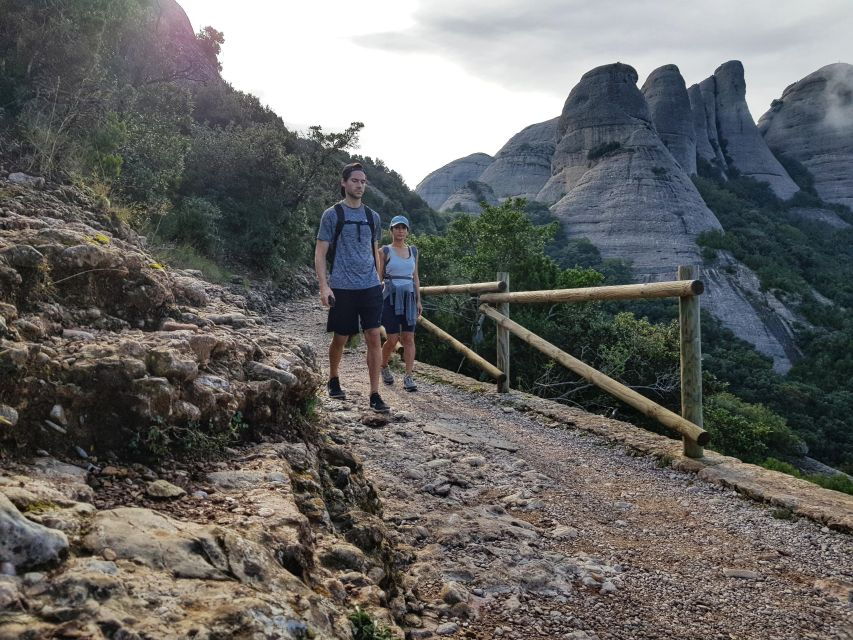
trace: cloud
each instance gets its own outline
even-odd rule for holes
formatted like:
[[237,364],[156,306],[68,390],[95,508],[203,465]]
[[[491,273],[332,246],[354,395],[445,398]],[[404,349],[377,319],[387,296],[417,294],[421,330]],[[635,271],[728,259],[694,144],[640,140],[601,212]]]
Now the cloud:
[[[641,81],[653,69],[664,64],[677,63],[689,85],[711,74],[718,65],[733,58],[745,62],[749,90],[767,105],[787,85],[823,65],[853,55],[846,29],[853,19],[853,4],[846,0],[815,0],[809,4],[794,0],[718,0],[700,3],[671,0],[527,0],[425,0],[414,12],[411,27],[362,37],[359,44],[400,54],[428,53],[450,60],[474,76],[516,91],[536,91],[565,96],[584,72],[598,65],[621,61],[637,67]],[[440,95],[440,87],[431,87],[435,95]]]

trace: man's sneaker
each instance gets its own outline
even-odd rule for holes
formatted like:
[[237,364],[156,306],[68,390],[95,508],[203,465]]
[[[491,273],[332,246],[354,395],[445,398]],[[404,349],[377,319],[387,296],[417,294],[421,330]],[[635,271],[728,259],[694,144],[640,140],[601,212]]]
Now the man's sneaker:
[[342,400],[346,399],[346,394],[341,388],[339,378],[335,377],[330,379],[327,384],[328,393],[329,397]]
[[382,399],[378,392],[370,394],[370,408],[379,413],[386,413],[390,412],[390,407]]
[[383,382],[387,385],[394,385],[394,377],[388,366],[381,367],[381,375]]
[[412,375],[405,375],[403,382],[403,388],[407,391],[412,392],[417,390],[417,385],[413,379]]

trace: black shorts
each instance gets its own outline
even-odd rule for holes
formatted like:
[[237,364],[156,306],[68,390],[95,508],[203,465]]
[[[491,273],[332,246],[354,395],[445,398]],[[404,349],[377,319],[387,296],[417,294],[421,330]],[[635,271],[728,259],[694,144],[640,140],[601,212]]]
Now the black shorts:
[[406,324],[406,318],[402,315],[396,315],[389,296],[384,303],[382,313],[382,324],[385,328],[387,334],[396,334],[401,332],[415,332],[415,325]]
[[359,333],[359,320],[362,330],[374,329],[380,327],[383,300],[381,287],[379,285],[366,289],[355,290],[339,289],[332,289],[335,300],[334,306],[330,308],[327,323],[327,331],[340,335],[354,335]]

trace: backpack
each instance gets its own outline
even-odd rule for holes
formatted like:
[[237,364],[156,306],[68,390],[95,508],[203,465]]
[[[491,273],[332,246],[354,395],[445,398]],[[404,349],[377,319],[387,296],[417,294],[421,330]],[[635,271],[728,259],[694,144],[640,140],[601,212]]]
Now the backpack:
[[341,204],[339,203],[334,205],[334,209],[336,213],[336,224],[334,234],[327,253],[327,258],[330,264],[329,271],[330,275],[334,268],[337,244],[339,238],[345,224],[368,225],[370,229],[370,233],[369,240],[372,254],[373,252],[373,238],[375,234],[375,224],[373,216],[374,212],[366,205],[364,205],[366,221],[351,221],[345,219],[345,213]]
[[[382,247],[384,259],[384,266],[387,270],[387,266],[390,260],[390,245],[386,245]],[[414,257],[417,262],[418,251],[417,247],[409,245],[409,257]]]

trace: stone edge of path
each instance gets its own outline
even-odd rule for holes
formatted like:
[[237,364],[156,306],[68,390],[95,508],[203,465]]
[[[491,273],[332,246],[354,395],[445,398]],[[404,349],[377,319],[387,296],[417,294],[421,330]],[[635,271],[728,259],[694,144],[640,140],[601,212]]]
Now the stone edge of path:
[[[683,456],[681,442],[645,430],[628,423],[585,412],[522,392],[513,390],[496,398],[496,404],[533,412],[556,421],[562,426],[590,432],[642,454],[652,456],[679,471],[696,473],[699,478],[731,489],[758,502],[764,502],[848,534],[853,533],[853,496],[821,487],[812,483],[705,449],[705,456],[699,460]],[[474,393],[493,393],[497,396],[494,384],[484,382],[434,366],[417,362],[418,373],[428,379]]]

